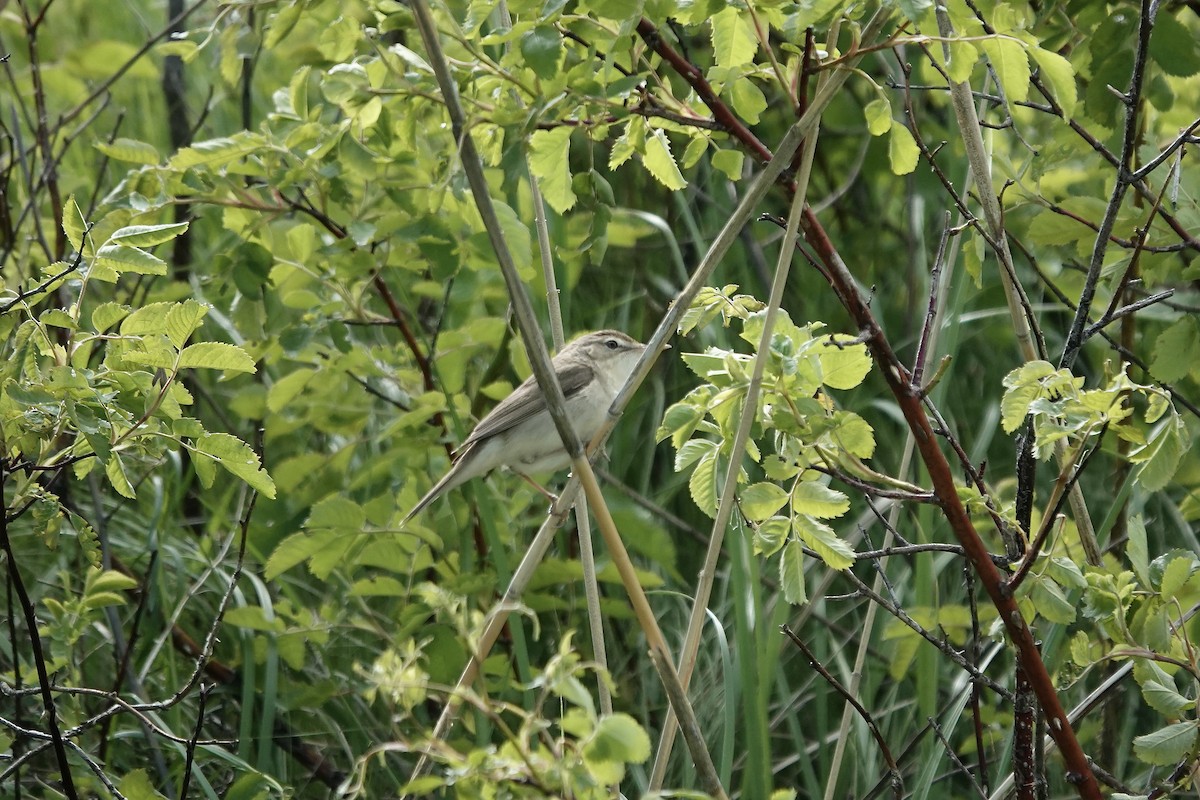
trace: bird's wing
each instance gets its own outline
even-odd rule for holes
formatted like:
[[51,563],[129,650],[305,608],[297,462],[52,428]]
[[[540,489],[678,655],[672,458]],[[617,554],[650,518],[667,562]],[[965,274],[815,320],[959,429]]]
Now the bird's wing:
[[[534,377],[531,376],[483,418],[460,447],[460,451],[477,441],[508,430],[547,408],[546,403]],[[569,398],[581,391],[593,378],[593,370],[587,365],[573,365],[555,370],[565,397]]]

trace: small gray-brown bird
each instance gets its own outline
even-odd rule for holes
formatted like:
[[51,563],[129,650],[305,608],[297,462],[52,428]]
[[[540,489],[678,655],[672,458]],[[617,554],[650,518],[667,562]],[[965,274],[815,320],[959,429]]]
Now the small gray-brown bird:
[[[503,465],[523,476],[565,469],[570,462],[536,379],[531,376],[481,420],[456,452],[450,469],[411,510],[402,522],[402,526],[439,496],[469,480]],[[618,330],[604,330],[583,335],[565,346],[551,361],[566,400],[566,411],[576,433],[585,445],[598,432],[615,397],[630,375],[646,346]]]

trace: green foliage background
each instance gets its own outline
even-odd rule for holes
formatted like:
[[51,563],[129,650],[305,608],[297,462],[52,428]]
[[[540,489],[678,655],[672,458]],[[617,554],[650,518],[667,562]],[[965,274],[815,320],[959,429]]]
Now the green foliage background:
[[[453,131],[410,5],[392,0],[124,3],[22,0],[0,5],[0,48],[4,53],[0,315],[6,622],[0,626],[0,785],[5,796],[254,797],[397,796],[426,750],[435,767],[413,790],[441,797],[645,795],[668,703],[611,562],[598,551],[608,671],[594,663],[573,523],[543,562],[445,743],[427,736],[546,508],[543,497],[506,472],[464,487],[401,530],[398,521],[448,466],[451,447],[530,371],[489,239],[468,188]],[[1105,557],[1086,563],[1072,510],[1054,524],[1018,595],[1067,708],[1100,687],[1106,703],[1076,724],[1085,750],[1130,796],[1189,781],[1197,753],[1200,462],[1189,447],[1197,432],[1197,125],[1200,22],[1193,3],[951,2],[945,37],[928,2],[537,1],[448,3],[433,11],[508,244],[549,337],[551,315],[535,221],[540,198],[567,333],[612,326],[646,341],[731,215],[763,158],[728,119],[773,149],[819,80],[864,57],[824,111],[807,197],[903,362],[912,365],[923,340],[935,261],[944,276],[927,386],[942,432],[985,477],[960,489],[991,552],[1004,553],[1003,531],[1028,539],[1056,514],[1054,441],[1066,442]],[[1013,657],[947,526],[906,446],[907,426],[836,295],[799,253],[779,306],[789,315],[764,355],[767,369],[690,694],[721,783],[732,795],[867,796],[890,790],[887,760],[859,717],[842,722],[844,700],[777,629],[786,623],[870,712],[911,796],[950,796],[998,786],[1013,769],[1014,731],[1040,737],[995,688],[1013,691]],[[757,349],[782,231],[750,221],[607,442],[606,496],[670,645],[679,648]],[[949,80],[975,88],[993,181],[1042,358],[1024,359],[967,171],[967,148],[945,91]],[[1088,320],[1149,298],[1145,308],[1117,315],[1058,371],[1096,257],[1100,277]],[[724,119],[652,45],[659,39],[708,79]],[[1146,190],[1112,198],[1124,144]],[[665,786],[699,789],[682,745],[667,767]],[[1055,797],[1074,791],[1053,756],[1042,773]],[[1019,436],[1036,449],[1037,476],[1018,474]],[[779,188],[757,210],[784,217],[790,198]],[[887,15],[880,41],[857,40],[875,13]],[[866,594],[879,564],[886,579],[877,602]],[[597,700],[601,681],[611,681],[615,710]],[[948,645],[932,648],[899,615]],[[1145,71],[1125,117],[1134,65]],[[976,684],[948,650],[979,666]],[[887,539],[901,550],[863,559]]]

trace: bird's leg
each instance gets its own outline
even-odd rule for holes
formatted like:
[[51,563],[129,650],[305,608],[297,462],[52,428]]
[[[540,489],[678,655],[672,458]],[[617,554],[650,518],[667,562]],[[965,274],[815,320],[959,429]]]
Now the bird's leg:
[[554,505],[558,503],[558,496],[550,492],[523,472],[517,472],[518,475],[533,487],[540,493],[550,500],[551,504]]

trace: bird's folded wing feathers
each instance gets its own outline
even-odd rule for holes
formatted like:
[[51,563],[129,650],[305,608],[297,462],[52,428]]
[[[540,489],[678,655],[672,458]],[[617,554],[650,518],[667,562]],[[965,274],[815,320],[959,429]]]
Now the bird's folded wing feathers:
[[[545,398],[532,375],[483,418],[459,448],[460,453],[475,442],[510,429],[546,408]],[[591,367],[579,364],[557,369],[556,373],[565,397],[569,398],[581,391],[593,378],[593,371]]]

